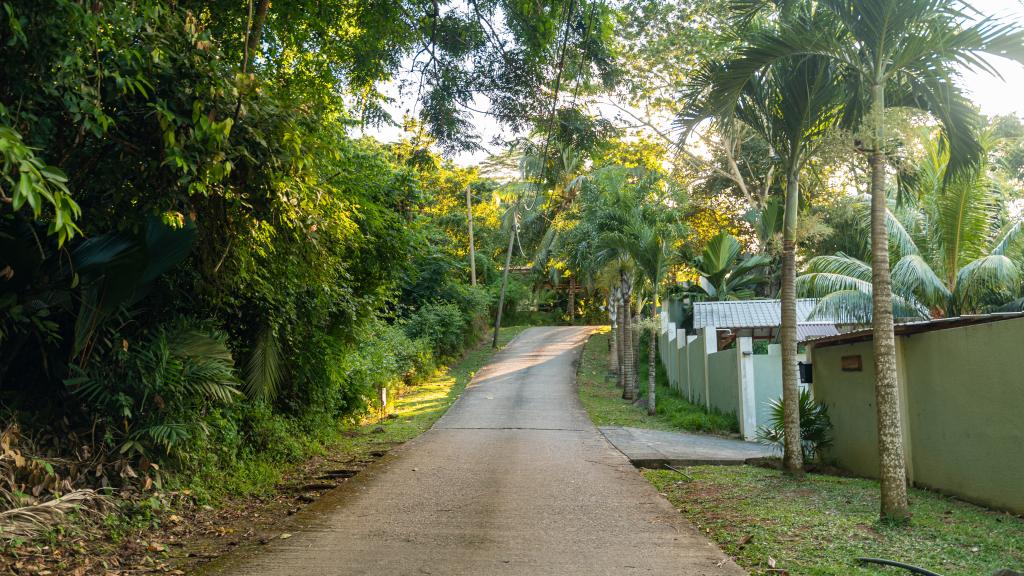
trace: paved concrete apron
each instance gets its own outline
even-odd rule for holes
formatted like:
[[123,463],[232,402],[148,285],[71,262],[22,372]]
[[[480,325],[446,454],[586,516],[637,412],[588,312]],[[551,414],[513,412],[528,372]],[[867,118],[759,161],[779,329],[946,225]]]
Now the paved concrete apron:
[[591,576],[632,574],[741,575],[745,573],[685,521],[596,430],[579,404],[574,387],[574,362],[590,330],[584,327],[533,328],[522,334],[478,373],[462,397],[431,430],[396,451],[311,507],[301,527],[290,539],[276,540],[258,554],[231,560],[216,573],[244,576],[412,575],[575,574]]
[[673,466],[712,465],[739,465],[750,459],[767,457],[775,455],[775,449],[764,445],[745,441],[702,434],[684,433],[642,429],[627,427],[610,426],[599,428],[602,434],[636,466],[659,468],[667,464]]

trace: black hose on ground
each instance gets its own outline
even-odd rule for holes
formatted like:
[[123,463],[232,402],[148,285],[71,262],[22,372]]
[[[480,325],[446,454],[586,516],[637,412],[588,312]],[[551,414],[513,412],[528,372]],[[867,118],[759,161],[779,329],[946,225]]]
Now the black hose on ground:
[[896,567],[904,569],[912,573],[921,575],[922,576],[943,576],[939,574],[926,569],[895,561],[875,558],[860,557],[855,559],[861,563],[871,563]]

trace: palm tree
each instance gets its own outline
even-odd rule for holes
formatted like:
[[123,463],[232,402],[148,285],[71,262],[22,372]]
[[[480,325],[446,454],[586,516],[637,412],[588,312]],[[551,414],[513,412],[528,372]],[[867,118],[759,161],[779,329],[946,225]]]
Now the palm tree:
[[610,288],[607,299],[607,305],[611,327],[610,362],[610,367],[613,372],[618,373],[621,359],[621,351],[618,345],[618,315],[620,307],[620,289],[614,286]]
[[647,410],[649,415],[656,415],[656,350],[658,338],[658,326],[653,321],[658,317],[659,291],[669,266],[669,250],[674,236],[667,227],[645,226],[636,231],[633,258],[650,282],[651,296],[650,312],[652,321],[650,333],[648,365],[648,381]]
[[637,186],[637,171],[618,166],[608,166],[593,172],[587,182],[584,192],[588,197],[584,204],[582,218],[588,225],[586,232],[590,237],[585,243],[594,269],[601,269],[617,278],[621,307],[617,313],[619,328],[618,344],[621,349],[620,374],[624,399],[632,400],[636,399],[636,363],[633,336],[632,300],[636,267],[630,251],[630,231],[639,219],[640,203],[643,199]]
[[[550,222],[568,204],[578,191],[583,179],[578,173],[582,166],[582,157],[570,146],[559,146],[558,162],[551,163],[541,148],[529,139],[522,139],[509,153],[518,159],[520,180],[506,187],[506,196],[512,195],[504,216],[503,225],[508,231],[509,239],[495,320],[492,347],[497,348],[502,315],[512,254],[525,216],[530,215],[532,221],[538,221],[538,215]],[[544,263],[551,249],[558,241],[557,229],[549,226],[543,232],[536,260]],[[556,200],[552,206],[548,206],[550,200]]]
[[705,64],[692,87],[697,105],[689,108],[683,121],[686,126],[694,127],[706,118],[716,118],[722,123],[740,122],[758,134],[778,156],[785,174],[785,188],[781,288],[781,331],[783,386],[783,404],[785,411],[784,465],[787,471],[798,474],[803,471],[799,416],[799,386],[797,368],[796,257],[801,172],[823,137],[838,127],[842,118],[845,93],[837,81],[835,69],[829,59],[814,55],[780,61],[766,68],[755,69],[736,92],[738,79],[729,72],[742,64],[746,54],[743,49],[732,61]]
[[[896,519],[908,519],[905,458],[903,453],[897,389],[892,289],[888,255],[886,178],[888,149],[886,108],[913,107],[929,112],[938,120],[949,140],[952,160],[950,176],[978,159],[980,149],[973,135],[977,117],[953,80],[958,74],[954,66],[994,72],[986,57],[989,53],[1024,61],[1024,31],[1016,24],[1005,24],[988,17],[971,22],[969,5],[957,0],[818,0],[812,13],[794,18],[781,19],[779,28],[754,33],[742,64],[730,72],[737,93],[751,73],[781,61],[815,55],[832,60],[849,93],[845,120],[852,126],[861,126],[868,133],[862,149],[867,155],[871,171],[872,311],[881,488],[881,517]],[[791,6],[806,3],[799,0],[765,0],[759,4]]]
[[[650,207],[637,205],[627,214],[628,222],[622,230],[611,231],[605,236],[604,243],[610,249],[621,251],[631,259],[635,267],[649,283],[651,291],[650,313],[652,322],[650,328],[650,340],[648,350],[648,369],[647,412],[652,415],[656,414],[656,362],[658,326],[653,320],[658,317],[659,290],[667,272],[669,261],[669,249],[676,232],[659,219],[659,213]],[[647,194],[640,194],[637,199],[642,200]]]
[[497,350],[505,297],[507,288],[512,256],[519,228],[520,212],[522,205],[522,194],[514,194],[513,198],[503,217],[503,227],[507,228],[509,239],[506,251],[505,265],[503,270],[492,340],[492,347]]
[[733,236],[723,230],[710,241],[701,254],[689,262],[699,275],[698,283],[683,290],[693,299],[703,301],[718,301],[748,299],[754,297],[754,290],[757,286],[765,283],[768,279],[759,272],[770,263],[770,258],[764,255],[743,255],[741,243]]
[[[934,138],[928,144],[924,161],[914,172],[903,178],[903,207],[890,210],[890,237],[898,240],[890,243],[895,316],[920,319],[986,312],[1015,305],[1022,294],[1022,271],[1024,256],[1021,240],[1024,220],[1006,221],[998,208],[997,192],[985,155],[980,163],[947,180],[949,149],[941,139]],[[854,323],[871,323],[871,265],[860,259],[867,255],[839,254],[810,259],[805,273],[797,280],[802,294],[820,298],[814,313],[829,313]],[[994,143],[983,137],[984,150],[991,150]],[[863,203],[859,209],[867,213],[868,206]]]

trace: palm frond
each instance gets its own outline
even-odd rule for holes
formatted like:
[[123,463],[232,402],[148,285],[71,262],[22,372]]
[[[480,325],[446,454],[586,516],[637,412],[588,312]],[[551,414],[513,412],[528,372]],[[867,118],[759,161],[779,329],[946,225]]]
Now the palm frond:
[[840,252],[835,255],[824,255],[815,257],[809,260],[806,267],[806,273],[826,273],[847,276],[861,281],[870,283],[872,279],[872,271],[870,265],[857,259]]
[[273,326],[267,325],[261,330],[254,343],[245,370],[245,377],[244,384],[246,396],[251,399],[269,401],[275,397],[278,389],[284,378],[283,366],[281,365],[280,348],[277,331]]
[[870,293],[866,293],[859,289],[845,289],[830,292],[819,298],[809,316],[810,319],[825,318],[830,318],[839,323],[856,324],[869,324],[872,316],[872,299]]
[[894,292],[901,294],[912,294],[918,301],[931,307],[940,307],[945,305],[951,294],[947,287],[920,255],[912,254],[903,257],[893,266],[891,277]]
[[1009,254],[1019,247],[1018,241],[1024,236],[1024,218],[1012,224],[1003,234],[996,246],[992,251],[992,255],[998,255],[1009,256]]
[[92,490],[84,489],[72,491],[57,498],[36,504],[0,511],[0,538],[9,539],[13,538],[30,539],[57,527],[69,513],[98,512],[106,509],[109,503],[106,498]]
[[958,273],[956,288],[953,296],[961,313],[980,311],[995,300],[1007,300],[1020,291],[1021,273],[1019,266],[1006,256],[993,254],[976,260],[963,267]]
[[860,292],[869,296],[872,292],[872,286],[870,282],[846,275],[833,273],[807,273],[797,277],[796,282],[797,291],[802,297],[825,298],[834,293],[852,291]]

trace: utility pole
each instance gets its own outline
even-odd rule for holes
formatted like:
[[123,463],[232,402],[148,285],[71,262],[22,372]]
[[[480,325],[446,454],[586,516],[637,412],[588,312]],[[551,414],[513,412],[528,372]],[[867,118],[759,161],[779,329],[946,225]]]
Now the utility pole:
[[466,196],[468,223],[469,249],[469,254],[471,278],[471,285],[476,286],[477,282],[475,260],[475,248],[474,239],[472,203],[470,186],[467,183],[466,190]]

